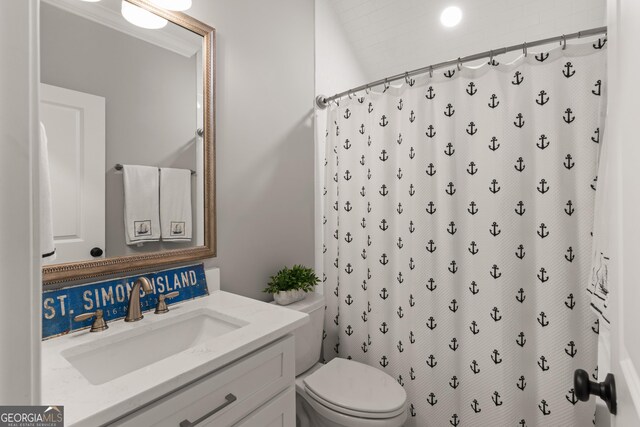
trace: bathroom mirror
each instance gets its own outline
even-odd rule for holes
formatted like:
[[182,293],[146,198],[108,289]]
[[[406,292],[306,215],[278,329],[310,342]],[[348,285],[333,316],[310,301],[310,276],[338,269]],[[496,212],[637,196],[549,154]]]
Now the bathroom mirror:
[[41,194],[41,200],[50,195],[55,259],[43,261],[43,282],[49,284],[214,257],[216,253],[215,243],[214,64],[215,33],[213,28],[183,13],[167,11],[146,0],[103,0],[96,2],[73,0],[42,0],[40,11],[41,62],[40,117],[47,140],[47,158],[51,188],[49,195]]

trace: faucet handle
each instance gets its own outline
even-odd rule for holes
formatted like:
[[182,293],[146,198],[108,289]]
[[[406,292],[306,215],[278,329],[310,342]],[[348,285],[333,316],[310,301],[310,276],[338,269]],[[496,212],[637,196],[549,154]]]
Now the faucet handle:
[[154,313],[157,314],[162,314],[166,313],[170,310],[169,309],[165,301],[165,299],[171,299],[176,297],[179,295],[179,291],[175,291],[165,294],[161,294],[158,298],[158,302]]
[[91,327],[90,332],[99,332],[108,329],[108,326],[106,322],[103,317],[103,310],[98,309],[94,312],[89,312],[78,315],[74,317],[74,321],[78,322],[86,320],[95,317]]

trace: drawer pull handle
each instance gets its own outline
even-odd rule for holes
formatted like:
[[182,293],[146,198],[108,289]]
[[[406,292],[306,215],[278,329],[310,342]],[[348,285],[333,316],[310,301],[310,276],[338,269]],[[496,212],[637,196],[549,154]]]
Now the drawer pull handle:
[[193,422],[193,423],[186,419],[179,423],[179,427],[193,427],[207,419],[223,409],[232,403],[237,400],[236,396],[230,393],[230,394],[226,395],[225,399],[225,403],[222,404],[200,418]]

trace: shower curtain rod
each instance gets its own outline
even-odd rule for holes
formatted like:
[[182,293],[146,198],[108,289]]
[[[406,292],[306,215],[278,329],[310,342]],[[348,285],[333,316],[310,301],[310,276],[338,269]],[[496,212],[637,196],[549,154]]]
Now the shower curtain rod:
[[326,97],[323,95],[316,96],[316,103],[319,108],[324,109],[333,101],[353,93],[383,84],[387,84],[394,81],[420,74],[431,72],[436,69],[442,68],[487,58],[491,58],[513,51],[522,50],[526,53],[527,48],[558,42],[565,45],[567,40],[607,33],[607,27],[603,26],[573,33],[539,40],[532,42],[527,42],[498,49],[488,51],[431,65],[388,77],[338,93],[330,97]]

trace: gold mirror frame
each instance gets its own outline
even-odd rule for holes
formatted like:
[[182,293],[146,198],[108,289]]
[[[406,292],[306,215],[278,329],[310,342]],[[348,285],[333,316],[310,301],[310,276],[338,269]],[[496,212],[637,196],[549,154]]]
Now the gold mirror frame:
[[173,12],[157,7],[147,0],[127,0],[128,2],[145,9],[203,37],[203,76],[204,124],[203,129],[204,167],[204,246],[185,249],[170,250],[139,255],[122,256],[97,260],[66,263],[42,267],[43,285],[69,281],[86,279],[100,276],[133,271],[216,257],[215,166],[215,118],[214,114],[215,104],[215,67],[213,61],[215,57],[215,29],[181,12]]

